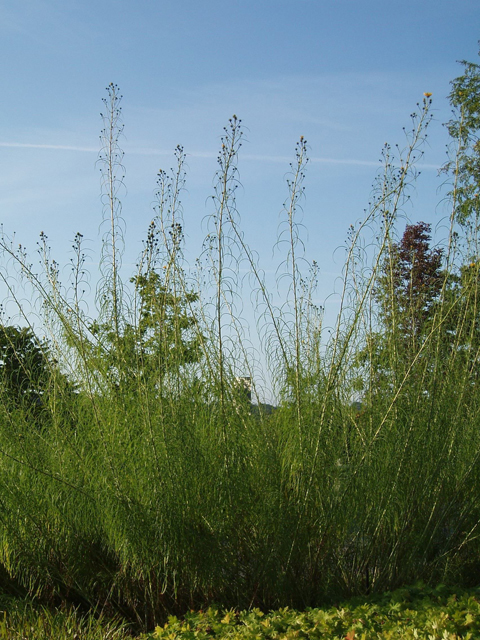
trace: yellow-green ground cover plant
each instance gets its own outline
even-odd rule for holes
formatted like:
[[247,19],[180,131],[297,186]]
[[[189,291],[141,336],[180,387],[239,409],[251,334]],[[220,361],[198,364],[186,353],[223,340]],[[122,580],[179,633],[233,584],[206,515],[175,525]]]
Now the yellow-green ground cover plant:
[[180,620],[172,615],[163,626],[158,626],[152,634],[145,636],[153,640],[206,640],[210,638],[248,640],[302,639],[355,640],[384,640],[395,639],[444,640],[473,639],[480,636],[480,607],[478,590],[454,591],[442,586],[431,589],[422,584],[415,587],[405,588],[373,597],[352,599],[335,607],[325,608],[308,608],[301,612],[287,607],[266,614],[257,608],[240,612],[211,607],[204,612],[190,612]]
[[[122,254],[126,237],[120,196],[123,184],[120,95],[115,84],[107,87],[100,159],[103,211],[100,273],[93,310],[85,304],[87,276],[82,234],[74,236],[70,279],[64,284],[43,233],[39,242],[40,268],[33,267],[25,251],[4,234],[0,237],[0,276],[5,294],[0,344],[2,384],[0,388],[0,586],[5,593],[27,595],[49,605],[66,604],[122,616],[147,630],[171,616],[217,604],[238,610],[313,607],[357,595],[379,593],[416,582],[477,585],[480,566],[479,270],[478,226],[480,66],[464,62],[464,74],[452,83],[451,157],[444,171],[450,186],[451,213],[445,240],[433,248],[428,224],[405,225],[404,208],[415,179],[430,118],[431,96],[427,93],[413,114],[404,149],[386,147],[365,220],[350,229],[337,324],[328,339],[322,329],[322,310],[315,305],[316,264],[306,266],[299,213],[308,161],[306,139],[299,138],[288,179],[278,245],[286,250],[277,276],[289,285],[286,299],[278,306],[242,230],[235,200],[242,133],[241,121],[233,115],[222,137],[203,252],[192,271],[185,263],[181,194],[185,184],[185,152],[178,146],[174,171],[159,173],[155,212],[135,272],[123,280]],[[252,347],[240,309],[248,281],[257,311],[258,349]],[[279,402],[273,413],[261,403],[261,367]],[[249,270],[250,279],[238,278],[239,266]],[[251,394],[240,378],[251,378]]]

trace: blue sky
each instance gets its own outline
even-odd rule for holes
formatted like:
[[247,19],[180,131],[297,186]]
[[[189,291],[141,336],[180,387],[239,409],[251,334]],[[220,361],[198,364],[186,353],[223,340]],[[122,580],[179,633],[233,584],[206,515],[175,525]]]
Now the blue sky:
[[479,0],[424,0],[396,2],[385,0],[195,0],[0,0],[0,218],[6,231],[32,251],[42,229],[49,237],[53,252],[61,265],[67,262],[74,232],[82,232],[98,260],[98,228],[101,216],[99,171],[95,165],[99,144],[101,100],[108,82],[118,83],[123,94],[124,147],[127,191],[122,205],[127,228],[126,269],[132,269],[151,216],[157,170],[172,166],[174,146],[182,143],[188,156],[187,190],[183,196],[188,259],[193,263],[203,238],[202,219],[213,211],[209,201],[222,129],[233,112],[243,119],[246,140],[238,163],[242,185],[237,202],[247,241],[258,251],[264,268],[273,269],[272,252],[283,201],[287,196],[285,176],[299,136],[306,136],[312,161],[308,167],[303,219],[308,231],[307,257],[320,263],[319,303],[331,292],[342,265],[340,246],[345,242],[348,226],[360,219],[367,204],[384,142],[404,144],[402,126],[409,126],[409,116],[426,91],[433,93],[433,122],[422,174],[407,212],[412,221],[424,220],[435,225],[448,213],[442,205],[436,168],[445,161],[446,132],[442,125],[449,117],[448,96],[450,80],[461,72],[457,59],[477,60],[480,19]]

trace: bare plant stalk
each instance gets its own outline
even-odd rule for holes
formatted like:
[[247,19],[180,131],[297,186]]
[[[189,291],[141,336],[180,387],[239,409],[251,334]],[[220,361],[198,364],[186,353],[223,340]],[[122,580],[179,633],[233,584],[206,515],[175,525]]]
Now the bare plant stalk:
[[[225,129],[225,135],[222,139],[222,146],[218,158],[219,169],[217,173],[214,200],[216,211],[213,217],[215,224],[215,232],[216,254],[212,264],[216,280],[216,292],[215,315],[216,329],[218,344],[218,363],[220,403],[222,417],[226,416],[226,376],[223,315],[225,288],[227,284],[225,277],[225,261],[228,250],[228,233],[225,228],[231,215],[231,210],[235,208],[234,195],[237,185],[237,173],[236,160],[242,136],[239,119],[234,114],[229,121],[229,127]],[[222,419],[223,438],[225,442],[227,437],[225,420]]]
[[112,323],[118,340],[121,332],[122,300],[122,282],[120,273],[124,239],[124,222],[122,218],[122,206],[118,191],[124,186],[124,173],[125,169],[122,163],[124,154],[120,147],[119,142],[124,127],[121,121],[121,109],[120,104],[122,96],[118,95],[119,87],[112,83],[107,87],[108,97],[103,100],[107,112],[101,114],[104,126],[100,137],[102,148],[99,157],[100,168],[102,179],[103,224],[109,225],[103,236],[100,269],[102,278],[96,295],[101,307],[107,314],[108,321]]
[[291,289],[293,297],[294,321],[294,356],[295,360],[294,373],[294,390],[297,420],[297,426],[299,437],[300,453],[303,465],[302,404],[301,384],[302,370],[302,342],[301,327],[303,307],[299,295],[299,271],[296,252],[299,241],[298,233],[297,212],[299,201],[304,193],[303,180],[305,176],[304,170],[308,161],[306,153],[306,141],[302,135],[296,147],[296,165],[292,169],[292,177],[287,180],[289,191],[289,198],[284,207],[287,215],[289,248],[287,259],[291,267]]

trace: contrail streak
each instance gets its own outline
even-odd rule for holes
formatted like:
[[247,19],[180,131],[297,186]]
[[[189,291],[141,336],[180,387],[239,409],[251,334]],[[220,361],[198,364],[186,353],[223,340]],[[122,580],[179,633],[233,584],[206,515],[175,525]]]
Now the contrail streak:
[[[99,148],[68,145],[38,144],[32,143],[6,142],[0,142],[0,147],[24,149],[39,149],[99,153]],[[379,167],[381,163],[372,161],[348,158],[335,158],[311,157],[310,162],[317,164],[344,165],[372,167]],[[292,161],[291,156],[254,155],[252,154],[245,154],[240,157],[248,161],[280,163],[288,163]],[[132,155],[153,156],[168,156],[173,155],[172,151],[150,148],[131,148],[126,151]],[[217,152],[192,151],[187,153],[187,156],[195,158],[216,158]],[[441,165],[429,164],[418,164],[419,169],[434,170],[438,170]]]
[[97,152],[98,154],[99,149],[98,148],[63,145],[39,144],[29,143],[7,142],[0,142],[0,147],[15,148],[24,148],[41,149],[62,150],[69,151],[92,152]]

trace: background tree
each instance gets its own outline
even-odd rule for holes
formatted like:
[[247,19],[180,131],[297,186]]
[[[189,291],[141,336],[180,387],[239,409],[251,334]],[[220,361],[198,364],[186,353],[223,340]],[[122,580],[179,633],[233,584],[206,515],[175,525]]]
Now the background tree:
[[8,411],[19,409],[30,419],[32,418],[39,424],[45,425],[47,420],[49,395],[56,394],[56,406],[58,412],[60,404],[73,400],[77,393],[75,384],[62,373],[47,341],[39,339],[31,329],[26,327],[19,328],[9,325],[0,325],[0,397],[4,406]]
[[431,233],[431,225],[422,222],[412,225],[407,225],[400,242],[392,244],[389,254],[384,261],[382,272],[375,290],[375,296],[380,305],[381,316],[388,329],[393,330],[396,324],[404,339],[406,345],[416,348],[424,335],[426,325],[430,320],[443,285],[442,261],[444,256],[443,249],[430,249]]
[[137,331],[139,336],[143,355],[155,358],[159,369],[164,371],[170,366],[175,367],[179,364],[189,364],[198,362],[200,355],[200,335],[194,331],[196,321],[189,308],[198,301],[198,294],[194,292],[184,292],[180,294],[168,289],[157,272],[151,271],[145,275],[137,276],[134,281],[142,303],[140,317]]
[[473,218],[477,219],[480,212],[480,65],[466,61],[460,61],[464,68],[464,73],[452,81],[452,89],[449,96],[450,103],[453,109],[453,117],[446,125],[450,135],[457,145],[455,157],[444,166],[443,170],[447,173],[452,173],[454,177],[453,188],[450,195],[453,199],[455,220],[463,225]]
[[196,320],[190,309],[198,301],[198,294],[194,292],[177,293],[165,283],[160,274],[153,269],[132,279],[139,299],[139,317],[135,324],[125,323],[121,335],[117,335],[108,324],[95,322],[91,326],[91,331],[98,340],[97,355],[101,360],[111,383],[116,387],[124,388],[141,383],[158,384],[167,373],[177,372],[181,367],[198,362],[201,357],[201,335],[196,329]]
[[411,364],[426,337],[436,310],[444,283],[445,275],[442,269],[444,254],[442,248],[431,249],[430,225],[422,221],[414,225],[407,225],[400,241],[392,244],[383,262],[381,271],[374,292],[374,297],[378,310],[378,329],[367,334],[365,347],[359,352],[357,361],[362,370],[362,374],[356,382],[357,389],[372,388],[377,393],[393,387],[393,378]]
[[14,326],[0,325],[0,377],[3,398],[13,405],[31,410],[38,411],[43,403],[42,397],[50,385],[52,361],[47,343],[39,340],[31,329],[25,327],[19,328]]
[[[480,65],[463,60],[463,73],[451,82],[452,87],[449,97],[452,108],[453,116],[446,126],[451,137],[454,148],[453,158],[442,167],[444,172],[452,176],[452,188],[449,194],[452,200],[452,243],[448,258],[450,265],[449,287],[445,289],[445,307],[450,310],[445,320],[445,337],[450,350],[450,360],[458,363],[463,362],[463,381],[465,389],[470,389],[472,381],[478,379],[480,338],[479,313],[480,286],[479,263],[480,171]],[[455,231],[455,225],[460,225],[460,232]]]

